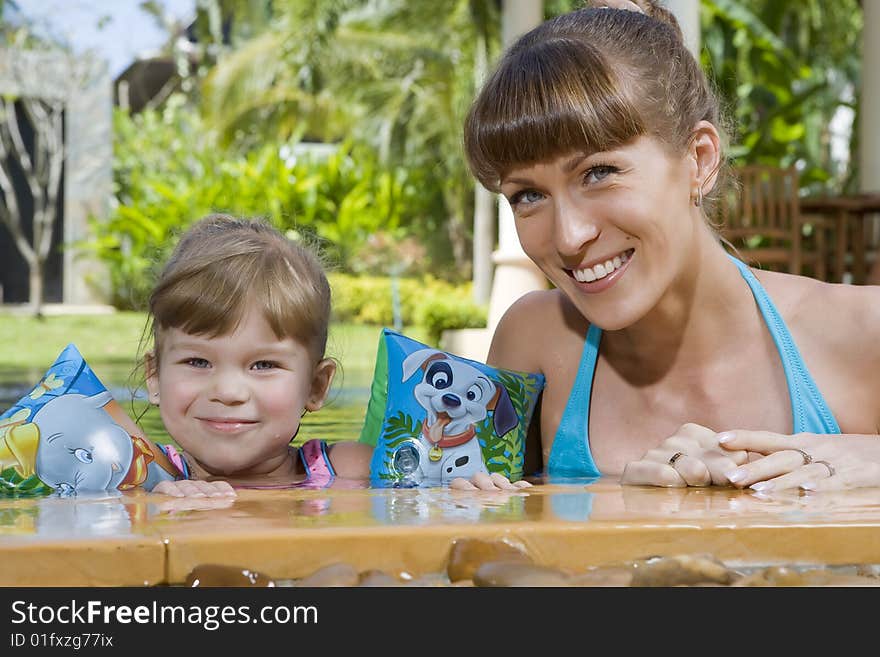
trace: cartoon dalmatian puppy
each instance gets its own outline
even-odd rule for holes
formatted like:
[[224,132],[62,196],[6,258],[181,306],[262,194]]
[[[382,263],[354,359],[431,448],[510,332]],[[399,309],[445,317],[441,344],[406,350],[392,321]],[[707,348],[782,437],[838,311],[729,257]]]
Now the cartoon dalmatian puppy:
[[474,426],[486,418],[489,411],[493,411],[493,424],[496,436],[501,437],[517,426],[519,420],[506,389],[475,367],[434,349],[421,349],[407,356],[402,365],[402,381],[406,381],[421,371],[421,379],[414,389],[414,397],[426,412],[419,440],[405,444],[395,458],[398,471],[408,472],[409,478],[421,485],[446,485],[455,477],[471,478],[475,473],[487,471]]

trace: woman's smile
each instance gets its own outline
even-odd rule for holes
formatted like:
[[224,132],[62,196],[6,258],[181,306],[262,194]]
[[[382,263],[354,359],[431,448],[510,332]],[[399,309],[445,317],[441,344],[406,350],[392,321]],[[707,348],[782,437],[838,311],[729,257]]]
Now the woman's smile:
[[635,250],[631,248],[595,263],[585,265],[576,269],[566,269],[566,273],[578,283],[578,288],[587,293],[598,293],[606,290],[621,278],[632,259]]

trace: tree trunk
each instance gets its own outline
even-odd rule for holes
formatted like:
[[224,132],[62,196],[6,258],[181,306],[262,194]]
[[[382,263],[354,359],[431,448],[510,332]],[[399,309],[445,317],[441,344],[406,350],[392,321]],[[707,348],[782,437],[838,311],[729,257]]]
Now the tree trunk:
[[42,312],[44,300],[44,261],[37,260],[30,265],[29,270],[29,303],[31,310],[31,315],[38,318],[43,317]]

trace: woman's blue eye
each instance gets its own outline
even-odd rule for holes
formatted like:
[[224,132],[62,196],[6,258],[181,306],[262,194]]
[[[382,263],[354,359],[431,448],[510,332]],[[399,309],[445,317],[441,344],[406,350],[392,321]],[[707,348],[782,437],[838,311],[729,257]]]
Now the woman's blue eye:
[[526,204],[526,205],[538,202],[543,199],[544,195],[536,190],[527,189],[516,193],[508,200],[512,206],[519,204]]
[[89,464],[93,462],[93,457],[90,451],[83,448],[78,448],[70,451],[79,461]]
[[[584,176],[585,180],[592,182],[599,182],[611,174],[617,171],[617,168],[609,165],[598,165],[592,167],[586,171]],[[588,180],[592,177],[592,181]]]

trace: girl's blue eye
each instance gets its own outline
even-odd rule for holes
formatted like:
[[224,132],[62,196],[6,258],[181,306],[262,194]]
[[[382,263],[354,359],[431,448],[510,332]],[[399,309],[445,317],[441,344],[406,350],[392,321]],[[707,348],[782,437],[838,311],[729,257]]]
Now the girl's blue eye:
[[185,361],[185,363],[193,367],[200,368],[205,368],[209,366],[208,361],[202,358],[190,358]]
[[264,361],[258,361],[253,365],[254,369],[261,370],[271,369],[275,367],[275,363],[268,361],[262,360]]

